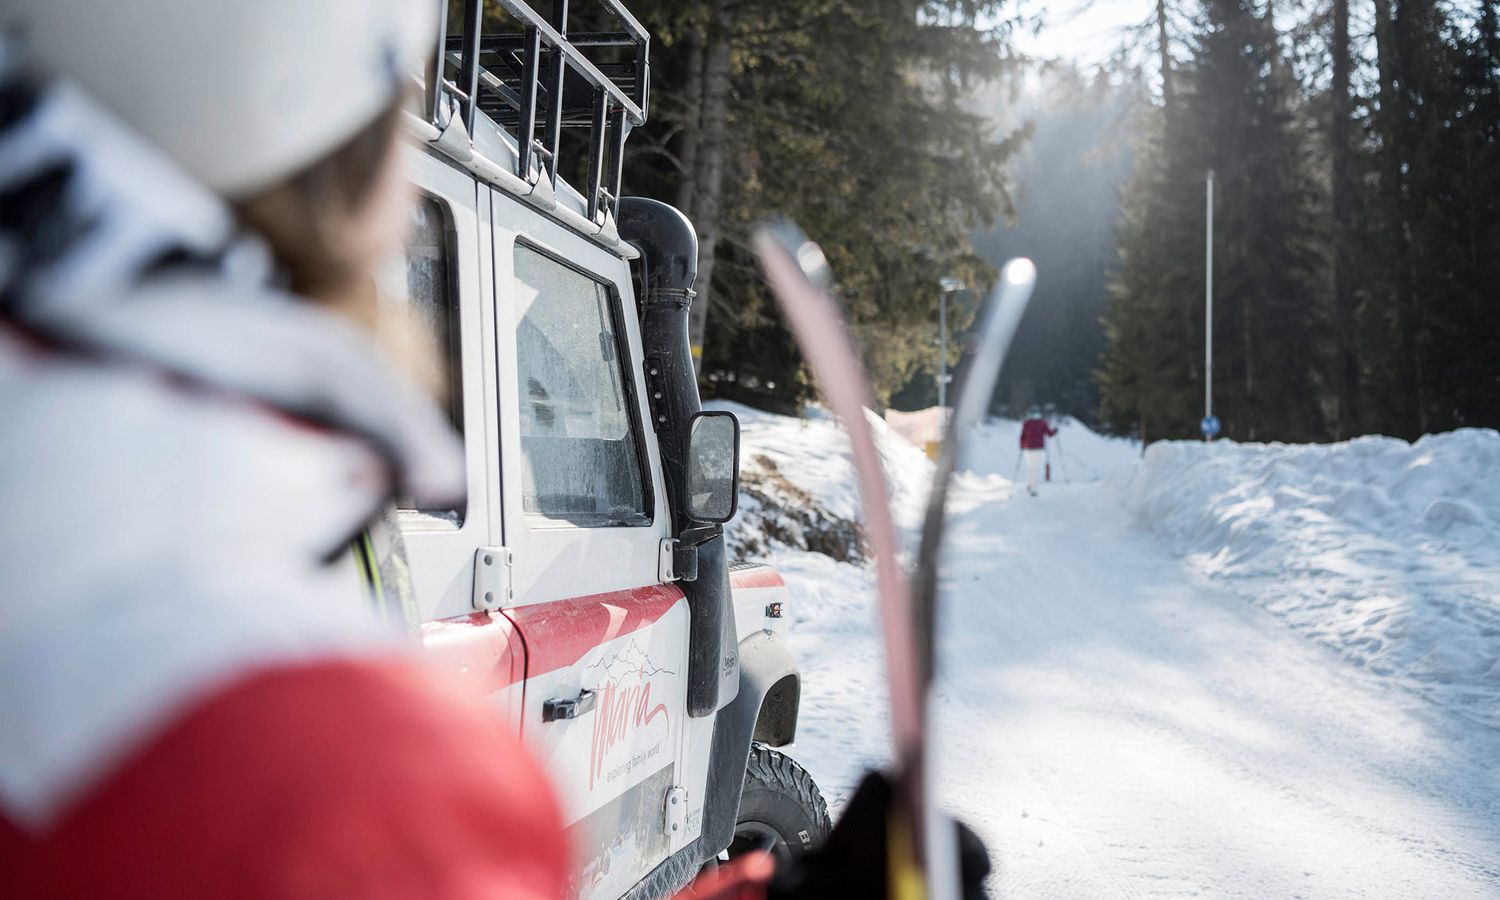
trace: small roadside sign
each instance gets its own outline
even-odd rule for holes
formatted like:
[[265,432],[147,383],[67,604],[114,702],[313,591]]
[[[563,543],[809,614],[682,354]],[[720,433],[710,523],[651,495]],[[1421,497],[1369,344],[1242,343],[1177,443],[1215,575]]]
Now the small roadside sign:
[[1205,437],[1211,439],[1219,433],[1220,429],[1220,420],[1215,416],[1210,415],[1203,418],[1200,423],[1200,428]]

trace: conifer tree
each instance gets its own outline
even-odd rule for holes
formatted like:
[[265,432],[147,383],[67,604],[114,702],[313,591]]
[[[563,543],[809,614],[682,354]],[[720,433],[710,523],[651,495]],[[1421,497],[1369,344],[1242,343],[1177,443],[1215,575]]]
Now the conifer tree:
[[1363,403],[1370,408],[1369,427],[1405,438],[1464,425],[1500,424],[1500,318],[1493,301],[1500,230],[1497,226],[1497,125],[1496,63],[1493,2],[1483,3],[1471,31],[1462,30],[1444,3],[1375,1],[1378,90],[1370,134],[1372,168],[1377,176],[1370,200],[1360,324],[1366,375]]
[[1158,135],[1138,156],[1138,169],[1125,194],[1120,266],[1107,325],[1109,342],[1101,378],[1103,417],[1115,430],[1131,431],[1134,422],[1149,438],[1194,436],[1202,408],[1204,180],[1209,168],[1216,172],[1215,253],[1215,408],[1229,437],[1250,440],[1310,440],[1327,434],[1320,398],[1327,392],[1321,354],[1327,322],[1318,299],[1321,237],[1314,223],[1315,187],[1293,114],[1294,82],[1281,64],[1273,24],[1245,0],[1206,0],[1190,62],[1173,74],[1179,107],[1159,112]]
[[810,391],[797,351],[760,280],[747,237],[758,220],[774,215],[794,218],[829,253],[851,329],[859,340],[877,393],[883,398],[934,359],[929,345],[940,277],[954,275],[982,291],[995,273],[969,246],[969,231],[1009,212],[1004,165],[1022,136],[996,138],[984,117],[964,108],[969,88],[996,77],[1009,66],[1005,32],[1006,0],[773,0],[759,4],[642,0],[631,5],[658,37],[653,64],[653,119],[631,143],[642,164],[626,167],[627,189],[685,204],[700,234],[700,276],[693,324],[702,332],[706,390],[763,404],[804,398]]
[[1136,167],[1124,190],[1120,227],[1120,265],[1111,287],[1110,307],[1105,319],[1106,347],[1100,378],[1101,400],[1100,420],[1109,431],[1138,435],[1146,440],[1191,437],[1201,408],[1202,262],[1187,250],[1202,247],[1203,221],[1201,193],[1202,152],[1181,125],[1180,109],[1149,109],[1136,150]]

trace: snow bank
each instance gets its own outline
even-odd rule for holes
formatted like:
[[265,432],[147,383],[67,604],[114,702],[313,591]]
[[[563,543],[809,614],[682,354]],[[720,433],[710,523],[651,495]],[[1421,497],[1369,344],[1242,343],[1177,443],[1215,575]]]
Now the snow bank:
[[[802,694],[794,756],[810,770],[835,812],[847,800],[861,773],[889,760],[888,700],[880,645],[873,572],[859,540],[859,496],[848,438],[829,413],[812,407],[803,420],[716,401],[710,407],[735,412],[741,426],[739,512],[725,529],[731,555],[768,562],[781,572],[789,592],[790,645],[802,672]],[[933,462],[870,413],[868,417],[885,470],[896,524],[913,547],[933,470]],[[854,536],[843,544],[844,527]]]
[[1139,469],[1122,480],[1129,505],[1156,534],[1203,573],[1227,583],[1292,626],[1375,674],[1393,677],[1408,688],[1466,716],[1500,728],[1500,432],[1468,429],[1407,441],[1371,436],[1333,445],[1303,445],[1166,442],[1151,445]]
[[[710,408],[733,411],[741,421],[741,495],[738,515],[726,528],[728,544],[741,556],[755,558],[786,549],[819,552],[843,562],[864,560],[859,534],[860,504],[850,447],[845,433],[832,416],[819,408],[809,408],[807,419],[779,416],[731,402],[712,402]],[[933,466],[921,451],[900,438],[872,413],[867,413],[887,475],[894,513],[900,528],[919,524]]]
[[[778,416],[733,403],[713,402],[711,408],[732,410],[742,425],[740,506],[738,514],[725,529],[732,556],[769,562],[785,577],[789,591],[790,645],[804,675],[795,757],[807,766],[835,811],[845,802],[864,771],[889,761],[888,694],[879,642],[874,576],[860,541],[860,504],[848,437],[830,414],[813,407],[806,418]],[[883,461],[897,526],[912,540],[917,533],[933,468],[930,460],[871,413],[869,417]]]

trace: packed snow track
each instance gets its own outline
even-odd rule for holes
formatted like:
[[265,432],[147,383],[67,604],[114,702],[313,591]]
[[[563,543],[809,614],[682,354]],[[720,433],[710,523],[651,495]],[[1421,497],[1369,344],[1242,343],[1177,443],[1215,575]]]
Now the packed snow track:
[[[1039,499],[1011,493],[1012,446],[996,441],[989,473],[967,475],[959,486],[947,559],[935,749],[939,792],[948,808],[982,833],[997,864],[991,887],[997,897],[1500,898],[1500,733],[1472,715],[1458,715],[1351,659],[1173,553],[1130,509],[1123,479],[1047,485]],[[864,768],[882,761],[887,744],[884,681],[866,568],[784,547],[770,555],[787,576],[796,605],[793,644],[804,668],[803,725],[794,754],[807,764],[837,808]],[[783,432],[783,420],[747,412],[747,444],[792,452],[781,439],[793,435],[799,452],[823,455],[823,477],[837,479],[836,447],[818,422]],[[899,515],[925,472],[916,456],[887,451]],[[843,494],[831,485],[809,485],[810,494]],[[1068,442],[1082,446],[1084,435],[1065,432]]]
[[950,572],[953,602],[945,627],[948,665],[941,694],[940,780],[956,813],[980,826],[999,858],[998,892],[1006,897],[1500,897],[1500,777],[1493,734],[1425,709],[1421,700],[1375,682],[1260,609],[1188,576],[1185,567],[1135,528],[1105,485],[1057,486],[1037,500],[984,496],[956,527]]

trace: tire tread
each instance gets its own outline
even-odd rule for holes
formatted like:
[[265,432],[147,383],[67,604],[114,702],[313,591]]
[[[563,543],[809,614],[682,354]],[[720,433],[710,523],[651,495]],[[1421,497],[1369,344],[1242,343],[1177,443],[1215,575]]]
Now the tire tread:
[[746,775],[747,781],[753,779],[768,788],[795,796],[820,825],[825,836],[832,829],[831,821],[825,801],[809,773],[791,757],[756,741],[752,746],[747,764]]

